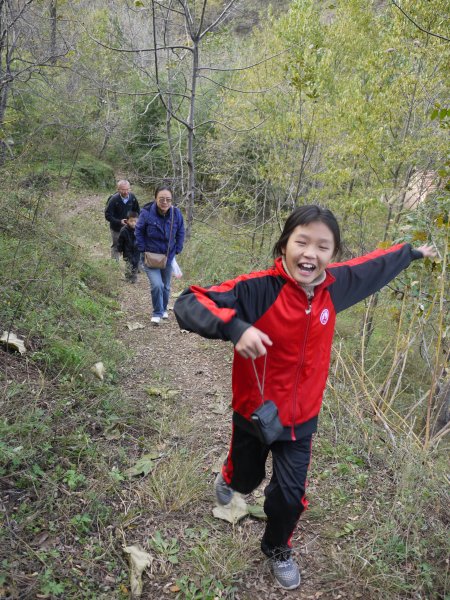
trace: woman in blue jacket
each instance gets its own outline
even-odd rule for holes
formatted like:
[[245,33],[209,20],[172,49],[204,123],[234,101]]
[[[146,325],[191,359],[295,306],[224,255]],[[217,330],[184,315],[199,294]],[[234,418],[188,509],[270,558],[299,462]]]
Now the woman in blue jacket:
[[170,187],[166,185],[160,185],[155,191],[155,201],[145,205],[140,214],[135,230],[138,248],[140,252],[151,252],[167,255],[167,263],[165,268],[152,268],[144,265],[144,269],[149,279],[153,309],[151,321],[154,325],[159,325],[161,319],[168,319],[167,309],[170,291],[172,268],[172,262],[175,255],[182,252],[185,232],[183,218],[180,210],[172,205],[173,199],[173,193]]

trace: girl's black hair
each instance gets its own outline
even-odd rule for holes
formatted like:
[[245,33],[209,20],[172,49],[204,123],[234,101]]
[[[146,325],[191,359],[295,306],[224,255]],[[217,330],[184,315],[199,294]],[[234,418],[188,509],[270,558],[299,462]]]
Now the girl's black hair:
[[170,185],[164,183],[155,188],[155,198],[157,197],[158,193],[165,190],[170,192],[173,199],[174,193],[173,195],[173,191]]
[[273,251],[274,258],[281,256],[287,244],[289,238],[293,231],[297,226],[306,225],[316,222],[322,222],[330,229],[333,234],[335,246],[334,255],[338,254],[341,248],[341,244],[340,229],[337,221],[334,215],[329,209],[323,208],[317,205],[306,205],[295,208],[286,221],[280,237],[274,246]]

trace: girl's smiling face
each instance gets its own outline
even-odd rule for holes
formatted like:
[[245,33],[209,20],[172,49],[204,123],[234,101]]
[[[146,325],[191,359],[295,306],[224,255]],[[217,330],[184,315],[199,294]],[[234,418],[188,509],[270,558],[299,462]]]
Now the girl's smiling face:
[[298,284],[310,284],[322,274],[333,257],[335,252],[335,240],[334,235],[330,228],[324,223],[320,221],[315,221],[305,225],[299,225],[295,227],[289,237],[286,245],[283,249],[283,253],[289,273]]

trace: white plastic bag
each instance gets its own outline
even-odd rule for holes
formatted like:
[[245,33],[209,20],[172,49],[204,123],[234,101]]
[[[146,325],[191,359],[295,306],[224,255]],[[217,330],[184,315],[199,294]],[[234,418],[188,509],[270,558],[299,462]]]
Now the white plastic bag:
[[175,257],[174,256],[172,263],[172,273],[174,277],[178,279],[182,278],[183,274],[177,262]]

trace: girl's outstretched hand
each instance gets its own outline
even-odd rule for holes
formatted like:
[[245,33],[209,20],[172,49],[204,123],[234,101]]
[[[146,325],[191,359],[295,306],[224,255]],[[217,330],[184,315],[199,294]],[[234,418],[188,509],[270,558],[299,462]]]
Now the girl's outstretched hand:
[[236,351],[245,358],[250,358],[254,359],[264,355],[267,353],[266,346],[271,346],[272,342],[269,336],[255,327],[251,326],[243,333],[235,346]]
[[424,245],[417,248],[417,250],[421,252],[424,258],[430,258],[434,257],[438,254],[433,246],[425,245]]

